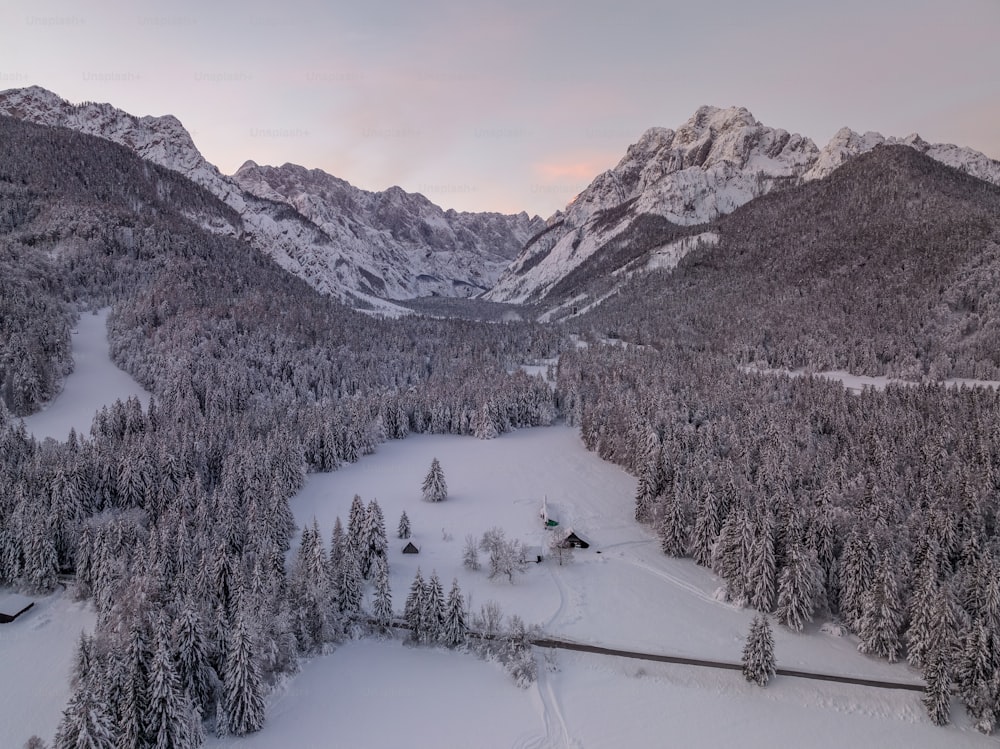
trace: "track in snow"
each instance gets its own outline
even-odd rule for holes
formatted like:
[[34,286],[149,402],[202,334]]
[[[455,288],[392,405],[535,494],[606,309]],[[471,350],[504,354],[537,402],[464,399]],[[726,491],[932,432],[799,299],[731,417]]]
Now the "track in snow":
[[[579,652],[685,665],[728,670],[742,670],[742,664],[662,654],[656,654],[610,648],[602,646],[548,638],[537,638],[531,643],[538,647],[560,649]],[[776,669],[776,675],[857,685],[877,688],[924,692],[924,685],[915,683],[893,682],[849,676],[827,674],[780,668]]]

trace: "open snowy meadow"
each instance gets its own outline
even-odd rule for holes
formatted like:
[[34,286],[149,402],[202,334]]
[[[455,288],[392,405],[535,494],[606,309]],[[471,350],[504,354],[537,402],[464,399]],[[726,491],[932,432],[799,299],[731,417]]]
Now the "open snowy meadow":
[[[317,521],[326,540],[338,515],[346,522],[352,496],[379,500],[390,536],[391,583],[395,610],[400,611],[415,570],[437,572],[446,588],[455,577],[476,608],[491,600],[552,636],[616,648],[738,662],[753,613],[716,600],[717,577],[692,562],[664,557],[653,535],[632,520],[635,479],[584,449],[574,429],[559,426],[516,431],[489,442],[454,436],[416,436],[378,446],[377,453],[331,474],[313,474],[291,505],[300,525]],[[933,727],[916,693],[777,676],[762,690],[735,672],[538,648],[539,680],[520,690],[498,665],[442,649],[416,648],[394,641],[361,640],[345,643],[330,654],[310,660],[270,694],[265,729],[245,738],[207,738],[210,747],[497,747],[822,746],[925,747],[994,745],[991,739],[976,733],[956,702],[948,728]],[[93,628],[93,614],[62,591],[41,600],[17,621],[0,628],[0,748],[19,749],[31,734],[52,738],[69,692],[67,680],[79,632]],[[36,436],[64,438],[71,426],[86,434],[90,415],[104,403],[142,390],[108,361],[103,316],[87,316],[73,340],[77,366],[62,395],[27,425]],[[531,546],[545,546],[547,535],[539,515],[544,496],[550,517],[574,529],[592,545],[561,567],[553,558],[527,567],[512,584],[463,567],[464,537],[495,527]],[[893,665],[858,654],[853,637],[828,634],[816,622],[799,635],[775,626],[776,652],[779,667],[919,684],[918,674],[902,664]],[[439,459],[449,486],[449,499],[438,504],[421,501],[421,483],[433,458]],[[403,510],[409,516],[419,555],[404,555],[394,531]]]

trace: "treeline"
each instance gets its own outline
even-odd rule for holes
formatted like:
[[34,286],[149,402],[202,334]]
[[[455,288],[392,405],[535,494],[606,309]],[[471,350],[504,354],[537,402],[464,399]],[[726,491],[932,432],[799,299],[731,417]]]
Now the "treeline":
[[[1000,265],[1000,188],[948,168],[905,146],[883,147],[853,159],[825,179],[765,195],[699,231],[710,230],[719,235],[718,245],[692,250],[674,270],[637,274],[583,321],[603,334],[614,332],[632,342],[669,346],[679,345],[724,355],[737,364],[779,368],[846,369],[856,374],[889,375],[918,381],[958,377],[1000,380],[1000,294],[996,280]],[[583,275],[593,274],[591,298],[598,298],[607,282],[598,261],[620,251],[610,247],[576,271],[576,292],[587,287]],[[646,222],[662,239],[644,237],[635,247],[654,247],[676,238],[676,230]]]
[[786,626],[798,631],[815,616],[834,617],[857,635],[861,651],[893,661],[903,657],[922,670],[928,684],[928,709],[936,723],[948,721],[948,697],[953,684],[981,731],[991,732],[1000,706],[1000,537],[997,523],[1000,452],[995,426],[1000,415],[1000,394],[991,389],[949,389],[939,386],[895,387],[853,395],[840,385],[817,378],[793,378],[739,372],[723,359],[673,349],[668,355],[648,347],[598,346],[562,354],[558,378],[561,406],[589,448],[637,475],[636,518],[657,530],[665,554],[690,557],[722,576],[730,600],[774,614]]

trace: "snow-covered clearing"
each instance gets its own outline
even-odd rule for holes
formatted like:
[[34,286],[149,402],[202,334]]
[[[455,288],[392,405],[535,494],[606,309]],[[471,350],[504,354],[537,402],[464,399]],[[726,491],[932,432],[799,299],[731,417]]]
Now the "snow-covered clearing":
[[95,616],[89,604],[74,602],[68,594],[60,588],[55,594],[33,599],[36,605],[13,622],[0,625],[0,737],[0,746],[4,749],[19,749],[33,734],[50,741],[56,730],[69,695],[69,675],[80,633],[94,630]]
[[[907,386],[916,386],[922,383],[883,376],[875,376],[857,375],[841,370],[813,372],[812,376],[819,377],[842,383],[848,390],[854,393],[859,393],[866,387],[870,387],[876,390],[884,390],[888,385]],[[966,378],[950,378],[936,383],[950,388],[973,387],[984,387],[995,388],[1000,387],[1000,381],[970,379]],[[766,369],[747,367],[747,371],[756,372],[766,374],[787,375],[793,377],[801,377],[810,374],[804,370]]]
[[[635,479],[583,449],[575,430],[560,426],[517,431],[488,442],[464,437],[419,435],[380,445],[376,454],[331,474],[312,475],[291,506],[300,524],[317,519],[327,539],[337,514],[346,522],[352,495],[379,499],[390,534],[390,560],[395,608],[399,611],[418,564],[426,575],[436,569],[446,588],[455,576],[476,607],[491,599],[555,636],[620,648],[738,662],[753,613],[715,600],[718,578],[691,562],[664,557],[653,535],[632,520]],[[979,746],[990,742],[973,731],[957,703],[952,715],[957,726],[936,729],[925,715],[918,692],[895,691],[778,677],[764,690],[746,683],[738,673],[559,651],[556,672],[543,672],[538,684],[530,689],[541,733],[512,744],[508,735],[492,737],[476,727],[506,707],[470,699],[439,719],[466,729],[464,745],[491,746],[661,746],[666,736],[685,746],[715,746],[729,742],[747,746],[793,745],[830,746],[848,741],[867,746]],[[574,552],[574,561],[561,568],[553,559],[528,567],[512,586],[461,566],[463,538],[496,525],[530,545],[545,545],[538,510],[546,494],[550,516],[576,529],[593,546]],[[904,664],[893,665],[859,654],[853,637],[826,634],[816,622],[800,635],[775,627],[777,659],[781,667],[919,684],[919,676]],[[394,663],[399,645],[372,643],[365,666],[331,657],[320,661],[331,683],[361,679],[367,668],[377,668],[388,682],[407,678],[413,662]],[[433,457],[439,458],[451,491],[447,502],[431,504],[421,501],[420,485]],[[401,510],[406,509],[421,554],[404,556],[394,533]],[[314,707],[295,707],[321,722],[332,709],[326,691],[313,690],[303,697]],[[435,684],[456,681],[448,653],[440,652],[427,662]],[[283,691],[272,698],[272,719],[285,720]],[[302,733],[290,719],[287,728],[306,742],[318,733]],[[400,744],[417,738],[402,725],[396,737]],[[385,707],[373,697],[368,710],[378,712]],[[519,725],[526,719],[515,711],[508,722]],[[480,689],[475,680],[468,682],[469,691]]]
[[139,398],[144,408],[148,405],[149,395],[133,378],[114,364],[108,356],[107,321],[110,310],[104,309],[96,313],[83,312],[72,338],[74,371],[66,378],[62,392],[41,411],[24,419],[28,431],[38,439],[52,438],[61,441],[66,439],[72,427],[81,435],[89,435],[95,413],[103,406],[112,404],[117,399],[124,401],[131,396]]
[[244,738],[209,739],[207,746],[237,749],[350,747],[357,749],[403,746],[445,748],[529,746],[527,740],[544,732],[533,691],[517,689],[501,669],[462,653],[405,646],[399,641],[354,641],[340,647],[332,654],[305,662],[302,672],[273,693],[269,699],[267,722],[261,732]]

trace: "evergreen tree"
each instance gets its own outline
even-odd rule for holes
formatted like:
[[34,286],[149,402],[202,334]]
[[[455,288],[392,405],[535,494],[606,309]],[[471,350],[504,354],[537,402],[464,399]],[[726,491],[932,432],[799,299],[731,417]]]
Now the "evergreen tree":
[[792,550],[787,565],[782,571],[779,578],[777,615],[779,622],[795,631],[801,631],[805,623],[811,621],[821,584],[819,567],[815,557],[815,552],[797,544]]
[[445,613],[445,618],[442,636],[442,641],[450,647],[457,647],[465,643],[468,631],[465,612],[465,605],[456,577],[449,593]]
[[124,670],[121,701],[119,701],[117,721],[118,747],[143,747],[150,743],[146,727],[146,717],[149,712],[149,670],[152,658],[147,645],[144,633],[136,621],[131,628],[122,664]]
[[237,735],[243,735],[257,731],[264,725],[264,709],[263,690],[251,639],[242,614],[237,614],[224,671],[224,726],[228,732]]
[[376,499],[372,499],[369,503],[366,512],[365,524],[362,535],[364,546],[361,571],[363,577],[367,578],[371,576],[372,565],[377,558],[385,558],[387,553],[387,535],[383,513]]
[[877,559],[877,552],[872,532],[863,533],[856,527],[849,537],[842,554],[841,565],[840,608],[845,621],[855,632],[859,628],[863,609],[863,597],[874,577],[875,567]]
[[764,687],[776,671],[773,633],[767,615],[755,615],[742,654],[742,669],[746,680]]
[[718,533],[715,523],[717,510],[715,494],[708,488],[699,507],[690,541],[689,553],[696,563],[702,566],[710,566],[712,562],[712,552]]
[[387,631],[392,623],[393,615],[389,582],[389,568],[386,556],[376,557],[375,566],[375,588],[372,609],[372,615],[377,627]]
[[860,640],[858,648],[861,652],[886,657],[891,664],[897,660],[901,647],[899,633],[903,612],[899,599],[898,586],[891,564],[891,559],[887,554],[877,567],[875,579],[863,597],[862,613],[858,635]]
[[355,616],[361,611],[362,593],[362,579],[355,553],[347,553],[342,561],[341,576],[339,582],[337,598],[340,612],[350,619]]
[[[671,493],[669,497],[662,497],[660,502],[663,512],[657,529],[661,544],[662,551],[668,556],[679,557],[684,555],[687,547],[687,531],[682,500],[679,494],[679,484],[675,484],[675,491]],[[648,511],[644,514],[648,517]]]
[[996,717],[995,712],[997,701],[997,678],[996,647],[994,636],[987,628],[982,620],[976,620],[964,635],[958,660],[956,678],[961,696],[971,717],[980,731],[987,734],[992,732]]
[[147,717],[147,733],[156,749],[191,749],[201,744],[200,714],[192,705],[188,693],[182,686],[175,669],[168,636],[166,621],[161,619],[156,647],[149,674],[149,711]]
[[360,495],[354,494],[349,512],[347,530],[346,535],[345,556],[349,554],[354,556],[356,562],[360,564],[360,560],[358,557],[361,547],[362,539],[362,530],[366,515],[366,511]]
[[426,585],[423,600],[423,610],[422,617],[423,639],[428,642],[435,642],[441,639],[445,615],[444,604],[444,596],[441,582],[435,570]]
[[343,526],[340,517],[337,515],[331,535],[331,540],[330,551],[328,556],[329,564],[329,579],[335,581],[339,579],[342,562],[345,552],[345,536]]
[[418,566],[404,607],[404,617],[410,630],[412,639],[419,642],[423,636],[423,619],[425,607],[425,593],[426,587]]
[[397,533],[399,539],[410,539],[411,533],[410,522],[405,510],[403,510],[400,517]]
[[924,677],[926,684],[922,701],[933,723],[939,726],[947,725],[950,720],[951,682],[951,675],[948,656],[944,649],[936,649],[928,654],[927,666],[924,670]]
[[443,471],[436,456],[432,461],[430,469],[423,482],[422,486],[423,500],[431,502],[438,502],[446,500],[448,495],[448,490]]
[[114,722],[99,694],[89,685],[81,685],[73,693],[65,710],[53,743],[53,749],[116,749],[117,739]]
[[205,715],[214,707],[216,697],[214,688],[219,679],[210,666],[202,621],[192,601],[185,600],[175,626],[174,636],[179,682],[182,690],[186,690],[195,706]]
[[776,591],[776,564],[774,544],[774,518],[770,512],[765,512],[753,542],[750,567],[748,574],[749,594],[749,604],[762,612],[770,612],[774,606]]
[[909,625],[904,636],[907,648],[907,661],[914,667],[922,669],[925,665],[925,657],[932,644],[932,634],[934,618],[934,608],[937,602],[938,588],[936,565],[933,560],[926,560],[920,570],[916,584],[909,603]]

